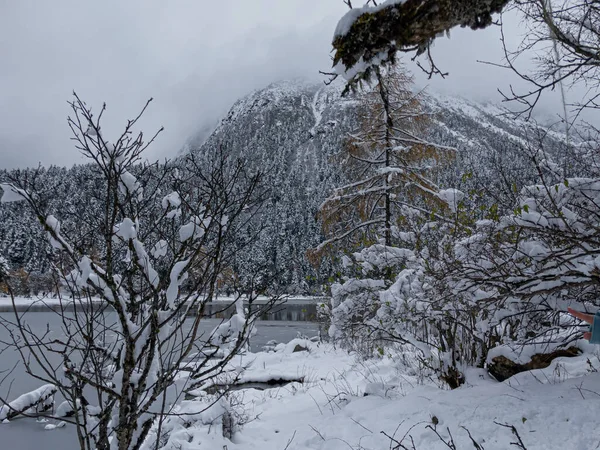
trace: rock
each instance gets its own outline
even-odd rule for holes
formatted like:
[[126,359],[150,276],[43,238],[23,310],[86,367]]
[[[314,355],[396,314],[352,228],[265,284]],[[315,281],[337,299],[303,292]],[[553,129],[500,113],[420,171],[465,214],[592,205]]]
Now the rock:
[[498,381],[503,381],[521,372],[548,367],[553,360],[558,357],[573,357],[580,354],[581,350],[576,347],[570,347],[566,349],[558,349],[550,353],[546,354],[541,353],[533,355],[531,361],[525,364],[516,363],[504,356],[498,356],[493,358],[491,363],[487,367],[489,373]]
[[300,345],[301,344],[296,344],[292,352],[293,353],[299,352],[303,352],[308,351],[308,348],[305,347]]

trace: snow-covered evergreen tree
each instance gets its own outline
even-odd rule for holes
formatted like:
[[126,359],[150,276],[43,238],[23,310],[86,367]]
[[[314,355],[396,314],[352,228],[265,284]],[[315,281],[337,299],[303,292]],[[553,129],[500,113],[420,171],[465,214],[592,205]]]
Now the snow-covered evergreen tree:
[[0,256],[0,283],[4,281],[7,277],[8,276],[9,268],[8,262],[4,257]]

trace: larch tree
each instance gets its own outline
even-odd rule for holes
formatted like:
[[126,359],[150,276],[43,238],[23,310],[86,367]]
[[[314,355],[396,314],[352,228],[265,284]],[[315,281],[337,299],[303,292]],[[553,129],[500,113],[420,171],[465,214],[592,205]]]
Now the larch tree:
[[[568,124],[563,152],[553,152],[528,137],[520,151],[527,152],[535,180],[504,179],[508,192],[493,193],[487,197],[512,199],[512,208],[494,205],[485,218],[471,221],[461,236],[439,236],[439,251],[411,255],[418,264],[407,264],[390,288],[371,279],[368,285],[376,294],[359,297],[358,280],[349,280],[335,289],[341,301],[332,309],[333,322],[343,334],[342,326],[357,320],[352,314],[357,304],[366,299],[378,310],[358,320],[372,329],[383,329],[385,337],[402,343],[417,342],[435,350],[443,375],[454,387],[463,381],[461,365],[487,365],[501,380],[510,375],[497,367],[510,367],[510,351],[536,353],[548,363],[557,354],[555,350],[578,353],[577,347],[565,348],[582,337],[576,321],[565,313],[568,307],[594,312],[598,307],[597,219],[599,215],[598,148],[598,130],[591,125],[574,142],[569,122],[577,120],[582,111],[598,108],[598,74],[600,47],[600,11],[596,1],[580,0],[447,1],[425,0],[385,1],[349,11],[339,24],[333,40],[335,76],[342,75],[349,81],[348,89],[354,89],[361,81],[372,79],[381,67],[394,62],[397,51],[425,53],[432,64],[428,74],[440,73],[428,51],[433,39],[456,26],[484,27],[492,24],[492,15],[511,5],[522,13],[527,32],[521,46],[512,51],[505,46],[504,66],[530,84],[522,93],[511,89],[504,98],[524,106],[518,113],[529,116],[543,93],[558,88],[562,90],[563,121]],[[530,56],[535,51],[538,70],[522,71],[517,64],[519,55]],[[564,86],[586,86],[584,97],[567,103]],[[381,261],[364,252],[360,255],[362,267],[369,269]],[[574,109],[571,120],[566,116],[569,105]],[[505,174],[491,174],[490,180],[499,178]],[[373,333],[362,333],[372,341]]]
[[361,102],[359,128],[349,136],[342,154],[342,163],[351,182],[334,190],[333,194],[323,202],[318,214],[328,238],[315,249],[317,254],[341,240],[375,242],[379,239],[387,246],[392,246],[394,231],[398,231],[398,223],[406,207],[421,208],[427,204],[434,209],[444,208],[444,199],[439,196],[439,187],[427,176],[439,163],[452,158],[454,149],[434,144],[424,138],[430,117],[422,105],[422,93],[412,91],[412,78],[406,71],[395,69],[384,73],[378,68],[376,72],[377,82],[374,87],[358,96]]
[[455,226],[462,193],[454,189],[441,189],[435,182],[436,171],[454,160],[455,149],[430,143],[425,137],[430,116],[422,102],[422,93],[412,91],[411,78],[405,71],[393,70],[384,73],[376,68],[377,83],[360,97],[363,105],[360,126],[349,138],[344,155],[344,165],[352,182],[335,190],[318,211],[328,237],[309,255],[316,259],[329,247],[343,252],[344,278],[331,286],[331,307],[324,305],[320,312],[330,322],[329,333],[332,339],[370,356],[385,342],[416,342],[422,339],[422,322],[406,312],[416,310],[409,300],[387,300],[383,293],[404,281],[410,286],[402,289],[418,296],[420,305],[427,305],[427,253],[429,244],[439,240],[440,235],[449,235]]

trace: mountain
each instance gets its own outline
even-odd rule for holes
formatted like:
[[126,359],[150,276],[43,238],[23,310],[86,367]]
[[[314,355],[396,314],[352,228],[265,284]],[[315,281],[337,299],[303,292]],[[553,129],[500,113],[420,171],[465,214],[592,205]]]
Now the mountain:
[[[358,126],[357,113],[360,104],[355,97],[340,97],[344,85],[334,83],[327,86],[299,80],[290,80],[272,84],[237,101],[212,132],[202,129],[189,139],[186,149],[203,158],[210,159],[217,149],[225,149],[229,154],[242,159],[250,170],[261,170],[264,174],[265,186],[269,188],[269,199],[254,224],[264,227],[253,247],[238,256],[236,271],[243,272],[259,266],[276,275],[281,285],[291,292],[308,293],[317,291],[337,271],[337,261],[326,260],[319,268],[312,267],[305,258],[306,250],[317,245],[324,238],[314,216],[319,206],[333,189],[346,181],[338,158],[346,138]],[[495,105],[477,103],[461,98],[428,93],[423,100],[431,122],[427,140],[458,149],[456,161],[435,180],[442,186],[455,186],[464,182],[464,174],[470,171],[486,190],[502,180],[493,173],[499,170],[524,171],[525,149],[533,139],[543,139],[546,150],[559,153],[565,142],[561,134],[510,117],[504,109]],[[0,205],[0,254],[5,256],[13,269],[23,269],[27,274],[46,272],[49,266],[45,255],[50,251],[33,217],[16,204]],[[83,205],[88,205],[86,192],[97,189],[97,181],[90,174],[90,166],[76,166],[70,169],[52,167],[41,172],[42,185],[56,187],[49,208],[64,218],[66,228],[74,226]],[[8,172],[0,172],[0,181],[8,176]]]
[[[327,280],[336,270],[336,262],[324,261],[324,265],[315,270],[305,259],[306,250],[317,245],[323,238],[319,225],[314,218],[319,206],[332,190],[346,181],[338,156],[342,150],[344,139],[358,126],[357,113],[360,103],[353,97],[341,97],[344,86],[340,84],[309,83],[300,79],[275,83],[236,102],[204,144],[192,151],[202,155],[211,155],[218,146],[224,147],[247,162],[250,167],[265,171],[272,194],[260,220],[269,226],[244,264],[254,261],[270,262],[273,271],[279,271],[278,277],[283,285],[302,290],[314,288]],[[443,96],[435,93],[424,96],[424,106],[432,119],[427,138],[433,142],[458,149],[456,163],[447,168],[438,181],[442,185],[455,186],[469,168],[475,168],[487,189],[494,185],[492,172],[502,165],[507,170],[523,171],[524,164],[519,163],[525,155],[521,151],[537,128],[523,120],[515,120],[506,109],[490,104],[481,104],[457,97]],[[560,146],[562,141],[559,134],[544,130],[546,144],[554,148]]]
[[358,105],[354,99],[341,98],[342,85],[311,84],[301,80],[292,80],[272,84],[237,101],[203,145],[192,151],[207,158],[218,148],[225,148],[235,156],[243,159],[249,168],[262,171],[265,175],[265,182],[270,191],[269,200],[257,220],[268,227],[260,234],[256,247],[240,257],[240,265],[244,267],[267,266],[272,275],[274,272],[282,285],[307,292],[323,284],[333,274],[334,266],[327,260],[318,270],[311,266],[305,257],[306,250],[318,244],[322,238],[319,225],[314,216],[325,195],[343,180],[343,172],[334,169],[334,158],[340,151],[347,133],[356,127],[355,109]]
[[[285,182],[288,176],[303,184],[303,193],[309,196],[316,192],[320,197],[344,178],[334,161],[347,135],[358,127],[356,113],[361,104],[354,98],[341,98],[344,84],[336,83],[327,86],[322,83],[311,83],[301,80],[294,80],[274,83],[237,101],[208,138],[200,145],[188,147],[193,152],[209,155],[216,146],[225,146],[254,166],[263,169],[267,168],[274,182]],[[479,103],[462,98],[427,92],[423,97],[424,108],[431,116],[427,139],[436,143],[456,147],[460,159],[477,153],[478,157],[504,156],[510,146],[514,150],[528,146],[532,139],[543,138],[550,152],[555,152],[565,144],[563,134],[521,119],[515,119],[508,109],[489,103]]]

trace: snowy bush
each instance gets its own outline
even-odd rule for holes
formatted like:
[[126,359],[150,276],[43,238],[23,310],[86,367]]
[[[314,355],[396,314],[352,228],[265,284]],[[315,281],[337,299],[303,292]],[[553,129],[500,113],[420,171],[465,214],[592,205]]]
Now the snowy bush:
[[416,215],[397,232],[397,247],[372,245],[353,255],[345,281],[332,287],[331,322],[330,334],[333,338],[368,355],[381,352],[386,345],[410,345],[418,349],[423,366],[437,371],[453,388],[464,381],[463,374],[467,366],[483,367],[489,359],[490,350],[501,346],[512,349],[512,354],[547,353],[576,341],[581,335],[575,321],[565,313],[568,307],[593,312],[600,307],[598,296],[600,208],[600,180],[594,175],[594,166],[579,170],[593,176],[562,178],[550,156],[537,150],[530,160],[539,174],[537,184],[524,184],[518,193],[512,211],[489,201],[479,218],[466,206],[475,194],[464,197],[443,218],[438,211],[437,220],[431,221],[431,215]]
[[331,288],[332,296],[331,302],[329,336],[336,341],[342,341],[347,345],[366,354],[371,354],[374,350],[373,345],[381,331],[377,319],[381,304],[380,294],[391,285],[392,281],[384,276],[388,271],[399,270],[408,258],[413,257],[412,252],[407,252],[402,249],[377,244],[354,254],[349,268],[354,269],[355,274],[342,283],[334,283]]
[[[412,250],[376,245],[354,255],[355,264],[360,268],[361,277],[351,277],[343,283],[332,286],[331,317],[330,335],[334,340],[367,356],[383,355],[391,345],[407,353],[407,347],[413,347],[417,356],[412,362],[412,370],[417,370],[422,377],[427,372],[436,372],[454,388],[462,382],[459,368],[466,364],[477,364],[484,360],[481,345],[474,345],[474,318],[465,313],[464,305],[457,300],[448,301],[437,279],[433,277],[425,260]],[[390,279],[381,275],[390,271],[395,275]],[[457,327],[457,323],[469,324],[469,328]]]
[[593,312],[600,307],[597,277],[600,269],[598,257],[598,232],[600,224],[600,180],[596,178],[567,178],[562,181],[553,183],[542,180],[540,184],[523,187],[519,195],[519,201],[513,212],[493,221],[478,222],[476,233],[456,244],[455,253],[460,262],[460,272],[453,277],[454,289],[469,297],[474,305],[483,306],[490,314],[487,326],[503,326],[503,339],[526,343],[541,338],[551,346],[561,345],[577,337],[572,333],[564,334],[564,330],[572,327],[572,321],[562,313],[569,307]]

